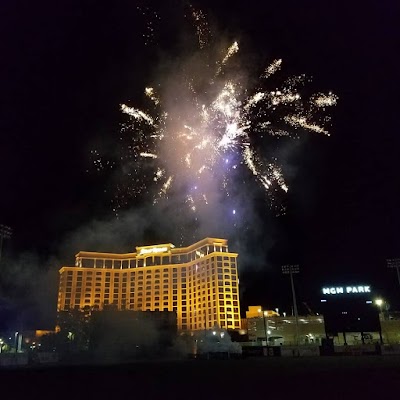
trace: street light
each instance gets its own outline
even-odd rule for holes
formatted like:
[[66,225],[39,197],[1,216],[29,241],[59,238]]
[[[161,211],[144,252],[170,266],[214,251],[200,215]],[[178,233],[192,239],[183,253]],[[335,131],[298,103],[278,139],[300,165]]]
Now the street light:
[[297,355],[300,355],[299,348],[299,335],[298,318],[298,314],[296,297],[293,279],[293,274],[295,274],[299,273],[299,265],[286,265],[282,266],[282,273],[285,274],[289,274],[290,276],[291,285],[293,301],[293,305],[295,317],[296,333],[296,337]]
[[382,316],[383,318],[382,311],[382,305],[384,304],[384,300],[379,298],[380,299],[376,299],[375,302],[375,303],[379,308],[379,313],[380,317]]
[[398,258],[394,259],[387,259],[387,267],[390,268],[396,268],[399,285],[400,287],[400,270],[399,272],[400,264],[400,259]]
[[0,224],[0,260],[1,262],[2,251],[3,241],[4,239],[8,239],[11,237],[12,233],[12,229],[8,226]]
[[380,309],[380,311],[383,304],[383,300],[381,299],[376,299],[375,302],[375,304],[379,306]]

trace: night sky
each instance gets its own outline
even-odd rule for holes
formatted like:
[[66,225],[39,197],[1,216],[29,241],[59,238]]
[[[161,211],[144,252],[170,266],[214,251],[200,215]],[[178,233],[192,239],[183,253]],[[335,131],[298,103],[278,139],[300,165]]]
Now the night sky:
[[[273,217],[267,210],[263,218],[263,203],[258,205],[262,229],[256,238],[243,238],[250,252],[264,246],[268,250],[253,263],[248,259],[241,265],[242,305],[259,304],[269,308],[289,308],[290,290],[288,279],[281,276],[280,265],[286,263],[300,264],[301,273],[298,277],[298,298],[318,310],[319,294],[322,284],[370,283],[376,295],[382,296],[395,308],[400,308],[400,291],[394,271],[386,269],[386,258],[400,257],[399,229],[400,225],[400,186],[398,162],[399,139],[398,123],[399,4],[393,1],[353,3],[309,1],[261,2],[254,0],[234,2],[225,1],[200,1],[196,3],[227,36],[234,39],[236,35],[266,59],[284,58],[286,73],[304,73],[313,77],[312,87],[327,91],[331,90],[339,96],[338,106],[332,111],[331,137],[310,134],[288,157],[288,179],[290,190],[287,196],[288,211],[285,217]],[[83,1],[2,1],[0,8],[1,55],[0,160],[1,182],[0,223],[12,226],[13,236],[4,246],[5,259],[17,259],[27,251],[46,261],[53,255],[64,264],[72,264],[74,255],[61,250],[66,236],[95,220],[113,218],[107,197],[103,194],[104,178],[90,173],[90,150],[117,133],[120,120],[119,103],[139,99],[155,65],[170,51],[174,51],[175,17],[183,8],[179,1],[151,2],[161,15],[160,29],[168,34],[157,37],[158,45],[144,46],[142,36],[145,25],[134,1],[103,2]],[[141,244],[125,238],[133,247],[164,237],[155,230],[143,235]]]

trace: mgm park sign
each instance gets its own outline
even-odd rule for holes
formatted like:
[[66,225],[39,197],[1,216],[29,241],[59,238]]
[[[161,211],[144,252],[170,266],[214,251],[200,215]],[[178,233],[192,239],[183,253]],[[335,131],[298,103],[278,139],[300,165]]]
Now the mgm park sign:
[[350,294],[367,293],[371,293],[371,291],[370,286],[348,286],[344,287],[340,286],[342,287],[330,287],[322,288],[322,293],[325,295],[331,295]]

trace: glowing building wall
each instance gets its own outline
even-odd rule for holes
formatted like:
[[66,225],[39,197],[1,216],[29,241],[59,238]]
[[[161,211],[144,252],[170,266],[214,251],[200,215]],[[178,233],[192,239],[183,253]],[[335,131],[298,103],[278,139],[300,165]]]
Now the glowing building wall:
[[165,310],[177,312],[178,329],[189,330],[210,329],[216,324],[227,329],[240,329],[241,325],[237,265],[237,253],[229,253],[226,239],[207,238],[187,247],[177,248],[171,243],[151,246],[136,247],[136,253],[119,254],[92,252],[79,252],[76,256],[75,266],[63,266],[60,270],[60,278],[58,304],[58,311],[89,306],[96,306],[101,309],[108,304],[114,304],[120,309],[151,311]]

